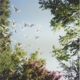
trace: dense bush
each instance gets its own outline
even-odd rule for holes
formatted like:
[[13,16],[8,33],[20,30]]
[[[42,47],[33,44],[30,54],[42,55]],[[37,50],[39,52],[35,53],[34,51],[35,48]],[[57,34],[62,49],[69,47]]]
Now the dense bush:
[[[61,77],[60,72],[50,71],[48,71],[45,67],[45,63],[43,62],[42,64],[41,61],[37,60],[39,61],[34,61],[32,62],[29,60],[25,62],[19,69],[19,73],[16,73],[12,75],[9,79],[10,80],[54,80],[52,79],[57,80],[59,80]],[[57,75],[55,74],[60,73]],[[18,72],[18,71],[17,70],[17,72]]]

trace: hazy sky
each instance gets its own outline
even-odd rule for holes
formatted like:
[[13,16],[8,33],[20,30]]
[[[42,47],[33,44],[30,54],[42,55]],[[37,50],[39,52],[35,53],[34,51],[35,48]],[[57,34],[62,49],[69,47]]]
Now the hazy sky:
[[[38,8],[41,6],[38,4],[38,0],[10,0],[10,2],[11,8],[10,6],[11,14],[10,19],[15,21],[17,22],[17,26],[14,28],[19,32],[15,33],[14,30],[11,38],[19,42],[23,43],[23,45],[28,46],[26,45],[30,44],[34,46],[32,48],[28,48],[27,46],[26,51],[29,53],[34,52],[38,49],[35,47],[39,47],[42,49],[39,51],[44,53],[41,55],[39,55],[39,57],[44,59],[45,58],[47,63],[46,68],[49,70],[59,70],[61,69],[57,68],[59,65],[57,60],[53,57],[50,55],[52,54],[48,53],[52,51],[52,46],[55,45],[58,47],[59,46],[58,39],[58,35],[63,33],[63,31],[57,32],[54,36],[54,32],[52,30],[51,32],[50,24],[51,23],[49,23],[53,16],[51,14],[49,10],[46,10],[42,11],[42,9]],[[23,26],[23,20],[26,23],[30,23],[36,25],[32,27],[33,28],[28,27],[23,31],[20,30],[19,24]],[[35,32],[35,29],[37,29],[37,23],[40,23],[41,25],[40,32],[38,33]],[[15,13],[12,7],[12,5],[21,10],[21,12],[19,12]],[[24,34],[25,34],[31,37],[30,39],[26,40],[24,36]],[[36,41],[34,36],[39,36],[39,39]]]

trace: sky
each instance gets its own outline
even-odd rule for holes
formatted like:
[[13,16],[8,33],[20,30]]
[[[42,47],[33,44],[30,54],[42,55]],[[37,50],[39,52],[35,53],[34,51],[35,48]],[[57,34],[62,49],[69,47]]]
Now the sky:
[[[28,47],[25,49],[27,52],[29,54],[36,51],[38,49],[36,48],[41,48],[40,51],[40,52],[44,52],[43,53],[42,55],[39,55],[39,59],[40,58],[46,59],[46,68],[49,70],[54,70],[54,71],[58,70],[62,70],[63,69],[59,68],[59,64],[57,60],[56,61],[55,57],[51,57],[53,56],[48,52],[52,52],[53,49],[52,48],[53,44],[54,45],[57,47],[59,47],[59,41],[58,43],[59,35],[63,35],[64,33],[64,31],[63,30],[56,32],[56,34],[53,33],[55,32],[53,32],[51,27],[50,26],[50,20],[52,19],[53,15],[52,16],[49,10],[46,10],[42,11],[42,9],[38,8],[41,6],[38,4],[38,0],[23,0],[25,1],[21,0],[10,0],[10,7],[11,15],[9,19],[9,20],[13,20],[17,22],[17,24],[15,28],[16,31],[17,29],[17,33],[14,32],[14,30],[11,30],[12,34],[11,39],[13,39],[21,43],[25,46],[29,45],[29,44],[34,46],[31,48]],[[32,28],[28,27],[23,31],[21,31],[19,24],[22,26],[23,26],[23,22],[24,22],[28,24],[34,24],[34,26]],[[37,29],[37,26],[38,22],[41,26],[40,31],[39,33],[36,33],[35,29]],[[21,10],[21,11],[16,13],[16,11],[15,13],[12,7],[12,5]],[[31,37],[32,38],[30,38],[27,40],[25,39],[24,34]],[[37,41],[35,40],[35,36],[39,36],[39,39]]]

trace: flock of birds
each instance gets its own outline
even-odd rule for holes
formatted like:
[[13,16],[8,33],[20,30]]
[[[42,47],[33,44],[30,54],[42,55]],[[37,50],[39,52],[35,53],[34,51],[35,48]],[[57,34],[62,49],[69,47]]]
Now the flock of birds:
[[[18,33],[18,30],[15,29],[16,24],[17,25],[20,27],[21,31],[23,31],[28,27],[32,28],[33,26],[34,28],[35,24],[28,24],[24,22],[23,21],[23,26],[22,26],[13,20],[9,20],[12,25],[13,26],[8,27],[10,26],[1,25],[4,27],[2,28],[3,32],[2,33],[4,37],[8,37],[6,36],[10,35],[10,32],[5,32],[3,28],[5,28],[7,31],[7,29],[11,29],[16,33]],[[8,46],[7,45],[12,43],[16,43],[17,47],[20,48],[24,48],[22,47],[26,48],[28,47],[32,48],[34,46],[30,44],[29,44],[26,46],[21,43],[16,41],[17,40],[11,39],[4,45]],[[37,23],[37,29],[35,29],[36,33],[40,32],[41,31],[40,28],[41,27],[40,23]],[[17,8],[12,5],[12,7],[15,13],[22,11],[21,10]],[[25,33],[24,35],[25,39],[27,40],[28,39],[32,37],[26,35]],[[41,48],[37,47],[38,52],[39,50],[40,55],[44,54],[42,53],[44,52],[40,52]],[[37,40],[41,37],[38,36],[34,36],[35,40]],[[51,53],[53,52],[48,52]],[[53,58],[53,55],[52,56]]]

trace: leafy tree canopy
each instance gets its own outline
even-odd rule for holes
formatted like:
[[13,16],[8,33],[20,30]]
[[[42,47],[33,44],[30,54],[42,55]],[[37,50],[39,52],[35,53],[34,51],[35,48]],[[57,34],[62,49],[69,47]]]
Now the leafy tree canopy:
[[51,25],[52,26],[54,30],[59,29],[63,26],[64,27],[65,27],[69,24],[71,24],[71,23],[76,21],[75,25],[76,24],[80,24],[78,23],[80,22],[78,16],[79,18],[79,0],[39,0],[39,4],[42,5],[39,7],[44,9],[42,10],[47,9],[48,9],[52,12],[51,13],[53,16],[52,20],[50,21]]
[[[67,76],[69,80],[79,80],[79,72],[78,74],[79,66],[79,60],[80,56],[78,56],[79,52],[80,38],[79,34],[80,36],[80,25],[79,10],[80,7],[79,0],[39,0],[39,4],[42,5],[39,7],[44,9],[42,10],[47,9],[49,9],[51,13],[53,16],[52,20],[50,21],[51,25],[52,26],[54,31],[58,30],[62,28],[64,29],[66,33],[65,34],[64,36],[58,36],[60,37],[59,40],[60,46],[61,44],[60,48],[55,48],[57,47],[53,46],[53,53],[54,55],[60,63],[64,69],[66,72],[67,70],[68,75]],[[69,63],[68,65],[66,64]]]

